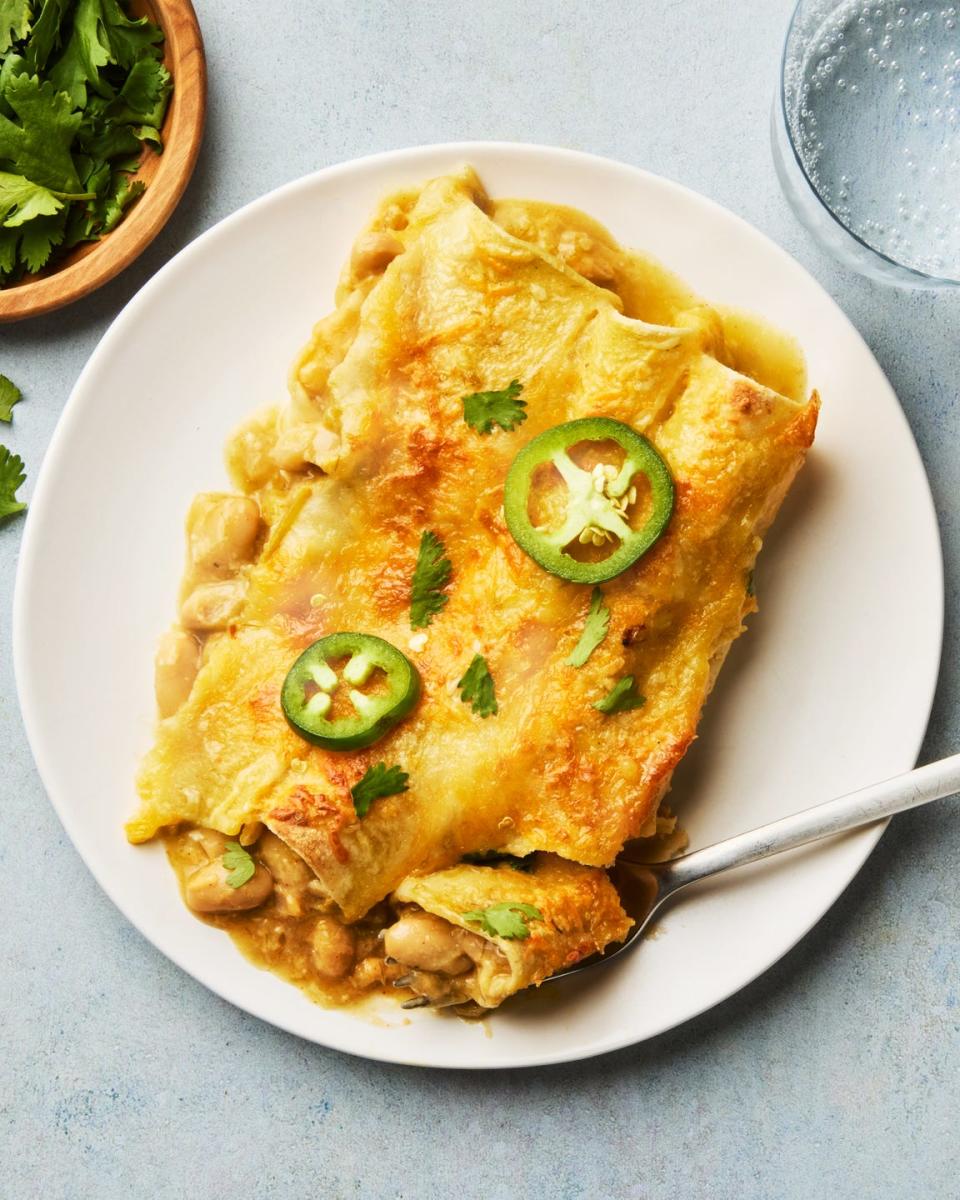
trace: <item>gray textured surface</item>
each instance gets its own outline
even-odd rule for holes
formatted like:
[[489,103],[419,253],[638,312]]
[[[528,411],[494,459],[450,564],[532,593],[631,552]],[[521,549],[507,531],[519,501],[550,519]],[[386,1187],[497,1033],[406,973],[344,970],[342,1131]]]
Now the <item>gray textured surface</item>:
[[[960,1091],[957,858],[960,847],[960,806],[949,801],[897,819],[866,867],[828,917],[776,969],[718,1010],[652,1043],[586,1064],[513,1074],[475,1075],[383,1067],[314,1048],[235,1011],[183,975],[140,938],[101,893],[66,839],[42,792],[17,714],[10,656],[10,600],[21,522],[0,525],[0,744],[4,829],[0,844],[2,1066],[0,1096],[4,1200],[239,1195],[258,1197],[512,1197],[751,1198],[955,1197],[960,1169],[955,1120]],[[169,255],[244,201],[317,167],[380,149],[459,138],[538,140],[610,155],[680,180],[741,214],[796,255],[835,296],[867,339],[902,399],[930,474],[941,520],[947,564],[948,620],[944,667],[924,760],[960,748],[957,585],[960,572],[960,297],[889,292],[834,267],[797,227],[775,183],[766,122],[790,0],[674,0],[670,3],[457,4],[285,3],[268,7],[203,0],[199,7],[209,53],[211,104],[206,143],[194,182],[174,220],[138,264],[91,299],[46,319],[0,329],[0,369],[21,383],[26,398],[3,437],[36,471],[75,377],[112,316]]]

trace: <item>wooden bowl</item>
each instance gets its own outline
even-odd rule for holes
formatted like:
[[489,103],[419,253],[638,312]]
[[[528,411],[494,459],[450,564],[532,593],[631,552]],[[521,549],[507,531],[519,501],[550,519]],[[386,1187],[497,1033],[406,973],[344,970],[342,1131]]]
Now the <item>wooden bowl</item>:
[[173,79],[173,91],[162,129],[163,153],[145,148],[136,177],[148,184],[144,195],[132,206],[116,229],[96,242],[80,244],[48,271],[25,277],[17,284],[0,289],[0,322],[10,322],[46,313],[75,301],[114,277],[138,257],[164,226],[176,206],[192,174],[202,140],[206,98],[206,69],[200,28],[190,0],[146,0],[130,5],[135,15],[145,15],[160,25],[165,35],[164,62]]

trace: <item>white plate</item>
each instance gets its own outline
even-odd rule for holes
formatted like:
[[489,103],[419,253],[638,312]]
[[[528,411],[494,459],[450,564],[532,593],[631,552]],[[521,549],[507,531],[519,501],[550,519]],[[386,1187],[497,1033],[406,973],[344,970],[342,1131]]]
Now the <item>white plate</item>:
[[206,233],[167,264],[123,310],[90,359],[73,391],[46,457],[27,521],[15,595],[15,663],[22,710],[40,774],[68,833],[108,895],[159,949],[218,994],[267,1021],[327,1046],[378,1059],[447,1067],[519,1066],[578,1059],[640,1041],[701,1013],[753,979],[788,950],[828,908],[865,860],[881,830],[862,831],[704,885],[668,913],[657,936],[619,963],[520,999],[480,1026],[423,1013],[393,1014],[378,1022],[312,1006],[296,989],[246,963],[226,936],[197,922],[184,910],[160,847],[131,848],[121,826],[135,804],[133,775],[153,730],[152,655],[157,635],[172,620],[183,551],[182,521],[194,492],[227,485],[220,452],[229,429],[255,406],[284,397],[286,369],[316,319],[330,309],[336,275],[356,233],[382,194],[470,160],[492,192],[571,204],[601,219],[621,241],[651,250],[710,299],[755,309],[800,337],[825,404],[815,449],[770,537],[757,574],[761,611],[734,649],[708,708],[700,739],[676,775],[675,799],[696,847],[912,767],[921,742],[936,680],[941,639],[942,577],[937,525],[922,465],[896,398],[864,343],[830,298],[792,259],[739,218],[680,186],[623,164],[551,148],[480,143],[429,147],[381,155],[321,171],[256,201]]

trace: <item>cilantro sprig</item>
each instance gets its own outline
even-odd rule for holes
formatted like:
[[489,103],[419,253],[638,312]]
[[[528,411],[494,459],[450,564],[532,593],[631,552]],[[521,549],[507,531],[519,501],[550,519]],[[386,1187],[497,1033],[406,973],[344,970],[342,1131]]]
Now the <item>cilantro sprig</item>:
[[608,630],[611,613],[604,603],[603,593],[599,587],[594,587],[591,597],[591,603],[581,635],[574,649],[565,661],[569,665],[579,668],[585,664],[593,652],[605,638]]
[[461,914],[464,920],[479,924],[483,932],[496,937],[521,940],[530,937],[529,919],[543,921],[544,917],[540,910],[533,905],[517,902],[506,901],[498,903],[481,910],[472,910]]
[[485,658],[481,654],[476,654],[469,665],[466,671],[457,684],[463,703],[471,703],[473,711],[482,718],[497,714],[499,710],[495,694],[495,685]]
[[55,262],[58,256],[82,242],[93,241],[113,229],[145,186],[131,179],[145,145],[161,149],[160,133],[173,84],[162,60],[162,30],[146,18],[129,18],[121,0],[0,0],[0,288]]
[[350,789],[356,814],[360,819],[366,816],[373,801],[378,798],[405,793],[408,789],[408,774],[396,765],[388,767],[382,762],[368,769],[358,782]]
[[646,702],[646,697],[636,691],[634,676],[628,675],[619,680],[614,686],[601,700],[594,702],[593,707],[606,715],[632,710],[642,707]]
[[503,390],[473,393],[462,398],[464,409],[464,420],[481,435],[491,434],[495,425],[506,431],[511,431],[526,419],[526,402],[518,398],[524,386],[515,379]]
[[8,378],[0,373],[0,420],[9,423],[12,419],[12,409],[22,398],[19,388]]
[[411,587],[411,627],[416,628],[425,628],[447,603],[448,597],[442,590],[450,580],[452,572],[452,564],[445,554],[445,548],[439,537],[433,531],[423,531]]
[[0,521],[26,509],[26,503],[16,499],[16,492],[25,480],[24,463],[20,457],[11,453],[6,446],[0,445]]
[[228,871],[226,882],[231,888],[238,889],[249,881],[255,873],[256,865],[250,853],[238,842],[228,842],[222,857],[223,868]]

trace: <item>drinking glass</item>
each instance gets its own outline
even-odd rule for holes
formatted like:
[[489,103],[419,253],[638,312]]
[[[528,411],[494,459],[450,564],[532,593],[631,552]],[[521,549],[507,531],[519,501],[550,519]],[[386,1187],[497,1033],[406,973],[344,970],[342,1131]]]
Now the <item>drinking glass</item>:
[[905,286],[942,289],[960,285],[960,3],[923,3],[918,0],[798,0],[787,34],[782,58],[781,85],[772,110],[772,139],[775,164],[784,192],[799,219],[831,254],[869,277]]

